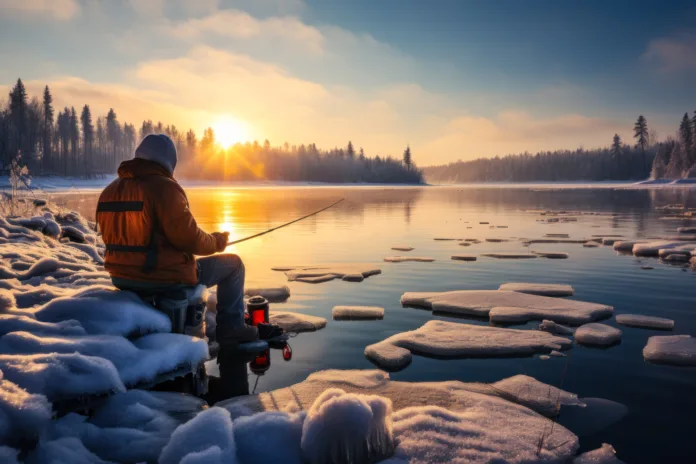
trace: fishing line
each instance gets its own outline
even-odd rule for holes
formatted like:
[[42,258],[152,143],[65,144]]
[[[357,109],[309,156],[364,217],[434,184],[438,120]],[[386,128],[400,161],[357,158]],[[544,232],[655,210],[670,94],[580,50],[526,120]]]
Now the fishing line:
[[320,213],[340,203],[346,199],[341,197],[341,199],[332,204],[314,212],[302,217],[267,230],[247,237],[229,242],[226,246],[229,246],[262,236],[300,221]]

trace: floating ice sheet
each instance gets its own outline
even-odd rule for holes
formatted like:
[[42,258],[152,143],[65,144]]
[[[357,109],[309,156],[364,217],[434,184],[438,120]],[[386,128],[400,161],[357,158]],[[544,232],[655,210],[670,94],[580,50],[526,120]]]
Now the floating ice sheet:
[[384,315],[384,308],[373,306],[335,306],[332,310],[333,319],[338,320],[364,319],[368,320],[383,319]]
[[284,271],[289,281],[299,281],[313,283],[319,283],[335,279],[353,280],[355,279],[343,279],[348,276],[355,276],[360,275],[363,279],[381,273],[380,268],[372,264],[358,263],[341,263],[316,266],[294,266],[274,267],[273,270],[280,271]]
[[616,316],[617,323],[623,325],[631,327],[648,328],[662,330],[672,330],[674,327],[674,320],[659,317],[631,314],[622,314]]
[[604,324],[596,323],[591,323],[580,326],[575,332],[575,339],[579,344],[594,346],[609,346],[618,343],[621,339],[622,332],[618,329]]
[[616,457],[616,452],[612,446],[605,443],[598,449],[586,452],[575,458],[572,462],[572,464],[623,464],[625,463]]
[[454,255],[450,258],[453,260],[460,261],[467,261],[472,262],[477,260],[477,257],[474,255],[465,255],[457,254],[459,255]]
[[245,288],[245,297],[250,297],[258,295],[262,296],[270,302],[283,302],[290,298],[290,291],[289,287],[285,286],[281,286],[279,287],[249,287]]
[[393,263],[412,262],[432,262],[436,260],[434,258],[424,257],[400,256],[393,256],[391,257],[385,257],[383,261]]
[[287,332],[303,332],[319,330],[325,327],[327,323],[326,319],[319,317],[301,313],[273,311],[270,314],[270,322],[280,326]]
[[688,335],[674,335],[672,336],[653,336],[649,338],[647,344],[643,350],[644,358],[648,361],[659,364],[666,364],[682,366],[696,366],[696,339]]
[[409,246],[401,245],[397,245],[399,246],[393,246],[391,249],[396,251],[400,251],[407,252],[414,250],[414,248]]
[[500,286],[498,290],[505,291],[511,291],[535,295],[558,297],[572,296],[574,294],[574,290],[572,286],[565,284],[548,284],[526,283],[505,283]]
[[530,259],[537,258],[537,256],[533,254],[529,253],[522,253],[502,252],[497,253],[486,253],[482,254],[482,256],[499,259]]
[[553,350],[568,349],[572,343],[566,338],[559,337],[540,331],[518,330],[441,321],[429,321],[419,329],[394,335],[381,342],[368,346],[365,350],[366,357],[381,367],[392,370],[402,369],[410,363],[413,353],[437,357],[480,357],[527,356],[537,353],[547,353]]
[[533,254],[540,257],[550,259],[567,259],[569,256],[569,254],[564,252],[548,252],[532,251]]

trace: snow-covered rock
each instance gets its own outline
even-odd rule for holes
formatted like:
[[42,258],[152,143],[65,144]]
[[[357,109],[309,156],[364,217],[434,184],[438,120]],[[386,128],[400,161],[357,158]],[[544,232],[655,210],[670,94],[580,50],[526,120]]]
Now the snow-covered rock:
[[351,319],[365,319],[370,320],[379,319],[383,319],[384,315],[384,308],[373,306],[335,306],[332,310],[332,315],[334,320]]
[[427,308],[437,312],[471,315],[482,317],[489,317],[493,321],[522,323],[531,320],[541,320],[546,319],[562,323],[580,324],[597,320],[611,316],[614,308],[606,305],[505,291],[481,290],[464,290],[458,291],[434,293],[430,292],[418,293],[404,293],[401,298],[401,304],[408,306],[415,306]]
[[604,324],[596,323],[591,323],[580,326],[575,332],[575,339],[579,344],[594,346],[609,346],[618,343],[621,339],[622,332],[618,329]]
[[643,350],[643,355],[646,360],[654,363],[675,365],[682,366],[696,366],[696,339],[688,335],[674,335],[672,336],[653,336],[649,338],[647,343]]
[[412,353],[438,357],[489,357],[512,356],[529,356],[536,353],[547,353],[553,350],[569,349],[572,344],[568,339],[551,335],[542,331],[518,330],[432,320],[428,322],[418,329],[394,335],[381,342],[366,347],[365,354],[368,358],[380,367],[391,370],[401,370],[411,362]]
[[622,314],[616,316],[617,323],[623,325],[631,327],[649,328],[661,330],[672,330],[674,327],[674,320],[659,317],[631,314]]
[[500,286],[498,290],[505,291],[510,291],[535,295],[555,297],[562,297],[571,296],[574,294],[574,290],[572,286],[565,284],[548,284],[526,283],[505,283]]

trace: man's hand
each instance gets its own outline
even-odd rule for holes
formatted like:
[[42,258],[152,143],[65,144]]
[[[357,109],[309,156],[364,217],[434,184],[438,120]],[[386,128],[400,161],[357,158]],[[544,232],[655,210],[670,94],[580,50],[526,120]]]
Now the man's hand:
[[218,252],[224,251],[227,246],[227,244],[229,240],[229,232],[215,232],[211,234],[216,238],[216,239],[218,247]]

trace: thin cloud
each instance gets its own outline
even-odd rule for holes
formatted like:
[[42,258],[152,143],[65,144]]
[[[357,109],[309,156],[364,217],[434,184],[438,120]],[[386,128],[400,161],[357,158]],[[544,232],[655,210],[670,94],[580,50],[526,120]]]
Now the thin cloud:
[[673,36],[655,39],[649,43],[642,59],[653,66],[659,71],[665,74],[678,74],[696,71],[696,33],[692,32],[684,32]]
[[79,14],[80,10],[80,4],[75,0],[0,0],[0,12],[23,18],[28,17],[41,17],[54,19],[62,21],[70,20]]

